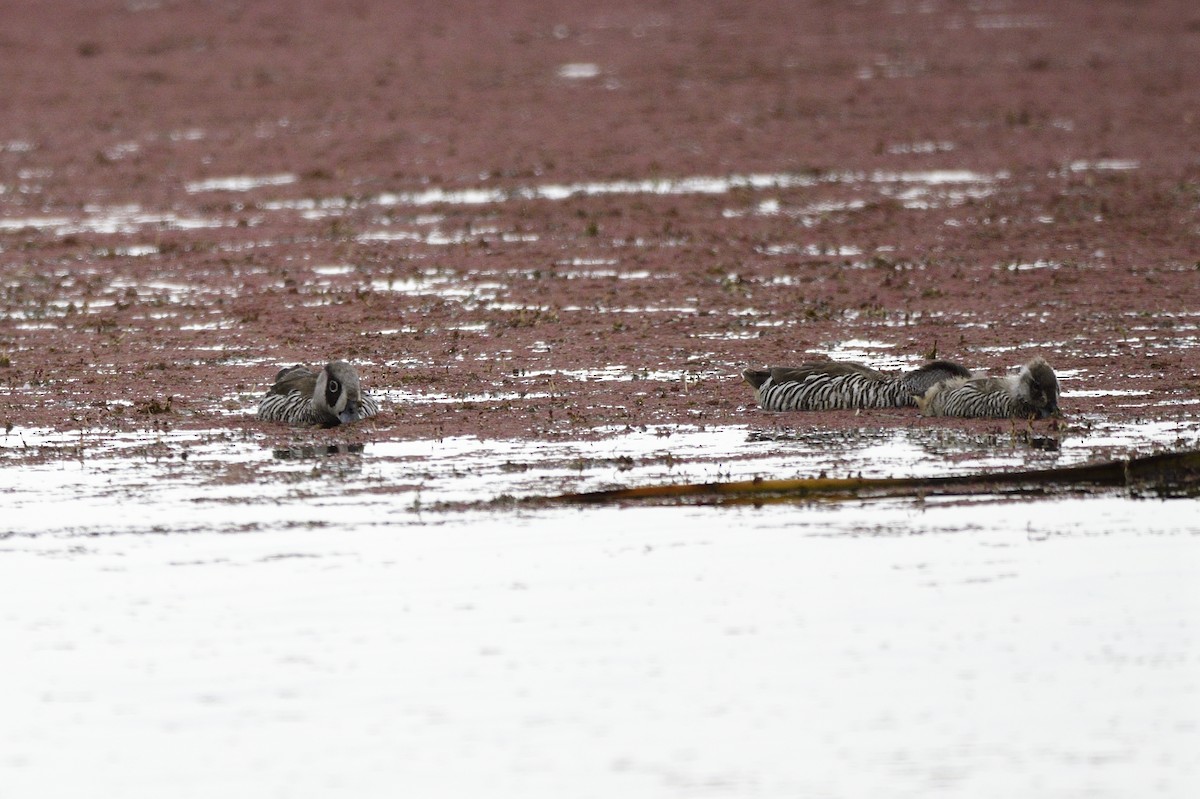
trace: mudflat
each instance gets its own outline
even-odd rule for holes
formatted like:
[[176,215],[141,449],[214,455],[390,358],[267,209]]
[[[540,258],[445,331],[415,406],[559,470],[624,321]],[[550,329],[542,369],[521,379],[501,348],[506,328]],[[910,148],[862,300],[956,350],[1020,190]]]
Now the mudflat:
[[[671,4],[507,3],[481,13],[473,4],[263,3],[244,5],[26,2],[7,9],[0,49],[6,87],[0,114],[0,423],[58,430],[249,425],[256,399],[280,365],[349,358],[388,406],[368,432],[371,440],[469,432],[486,437],[575,437],[602,425],[692,422],[797,424],[757,413],[739,369],[848,354],[879,366],[903,366],[935,352],[987,373],[1002,373],[1039,354],[1063,376],[1065,425],[1090,415],[1121,421],[1195,416],[1200,276],[1195,248],[1200,171],[1195,91],[1200,84],[1200,16],[1189,3],[1007,3],[974,7],[920,3],[708,5],[685,12]],[[931,424],[904,413],[873,415],[882,424]],[[860,425],[861,418],[830,413],[819,425]]]

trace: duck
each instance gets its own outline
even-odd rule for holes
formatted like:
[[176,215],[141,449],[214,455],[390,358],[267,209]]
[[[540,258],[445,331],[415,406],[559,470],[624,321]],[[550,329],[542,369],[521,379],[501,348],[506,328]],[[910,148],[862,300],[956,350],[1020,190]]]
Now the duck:
[[997,378],[957,378],[931,385],[916,401],[922,415],[934,417],[977,417],[1038,419],[1060,414],[1058,381],[1054,371],[1043,358],[1038,357],[1025,364],[1014,374]]
[[259,420],[284,422],[295,425],[319,425],[325,429],[375,416],[379,410],[378,401],[362,392],[358,373],[350,363],[340,360],[327,363],[319,372],[300,364],[280,369],[270,387],[259,403],[257,414]]
[[757,403],[766,411],[858,409],[916,406],[916,399],[945,380],[970,378],[971,373],[960,364],[945,360],[933,360],[906,374],[886,374],[856,362],[822,361],[805,363],[795,367],[778,367],[765,370],[743,370],[742,377],[754,390]]

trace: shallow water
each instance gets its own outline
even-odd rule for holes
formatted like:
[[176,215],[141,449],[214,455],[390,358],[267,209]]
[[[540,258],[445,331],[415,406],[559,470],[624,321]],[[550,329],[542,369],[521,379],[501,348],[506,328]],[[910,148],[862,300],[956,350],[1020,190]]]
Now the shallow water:
[[[941,430],[762,430],[746,426],[596,430],[589,440],[538,442],[457,438],[353,444],[305,440],[284,448],[218,431],[93,436],[22,430],[4,438],[4,448],[56,450],[62,458],[9,471],[0,565],[0,632],[13,656],[1,687],[5,785],[17,795],[53,795],[86,790],[120,796],[213,795],[235,780],[241,791],[292,796],[382,795],[378,786],[398,781],[423,794],[496,796],[1011,795],[1184,796],[1195,783],[1200,695],[1200,561],[1196,557],[1196,500],[1138,500],[1119,495],[1012,503],[980,498],[811,503],[763,508],[547,508],[438,510],[443,504],[633,484],[772,476],[940,474],[1084,462],[1102,445],[1170,441],[1178,429],[1100,425],[1052,443]],[[73,752],[72,770],[53,767],[63,751]]]
[[[17,795],[62,795],[82,790],[118,796],[214,795],[232,783],[251,794],[380,796],[380,785],[400,783],[421,794],[515,796],[1050,795],[1183,797],[1195,783],[1200,689],[1200,562],[1195,558],[1196,501],[1138,501],[1120,496],[1001,504],[984,500],[813,504],[758,509],[625,508],[434,511],[433,503],[651,481],[830,472],[940,473],[939,449],[964,450],[970,443],[892,429],[763,439],[744,427],[636,430],[560,444],[470,439],[265,448],[253,441],[167,433],[154,442],[27,435],[24,446],[79,446],[82,458],[21,470],[5,511],[0,631],[12,656],[0,689],[6,789]],[[975,445],[978,452],[954,468],[995,469],[1029,459],[1027,444]],[[1085,458],[1090,441],[1068,439],[1046,459],[1062,464]],[[239,469],[253,469],[254,481],[227,482]],[[72,769],[55,767],[64,751],[72,752]]]

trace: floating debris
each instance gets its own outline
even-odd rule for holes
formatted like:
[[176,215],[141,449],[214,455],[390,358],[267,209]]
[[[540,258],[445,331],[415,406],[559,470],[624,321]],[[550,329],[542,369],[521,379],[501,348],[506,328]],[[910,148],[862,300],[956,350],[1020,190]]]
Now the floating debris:
[[814,478],[787,480],[756,479],[739,481],[656,485],[568,494],[552,497],[550,501],[572,503],[603,503],[650,500],[668,503],[715,504],[758,504],[825,499],[866,499],[884,497],[924,497],[930,495],[1019,494],[1051,494],[1117,488],[1127,489],[1133,496],[1176,497],[1194,497],[1200,495],[1200,451],[1177,452],[1070,467],[949,476],[893,478]]

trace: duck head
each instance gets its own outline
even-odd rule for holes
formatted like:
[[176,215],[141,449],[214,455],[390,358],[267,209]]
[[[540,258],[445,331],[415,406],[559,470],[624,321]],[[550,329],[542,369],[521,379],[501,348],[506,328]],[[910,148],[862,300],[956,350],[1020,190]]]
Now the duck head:
[[1059,386],[1054,370],[1040,357],[1023,366],[1019,378],[1023,397],[1036,412],[1039,419],[1059,414]]
[[358,374],[352,365],[344,361],[334,361],[326,365],[318,375],[314,388],[313,400],[314,406],[323,420],[323,426],[330,427],[360,419],[361,390]]

